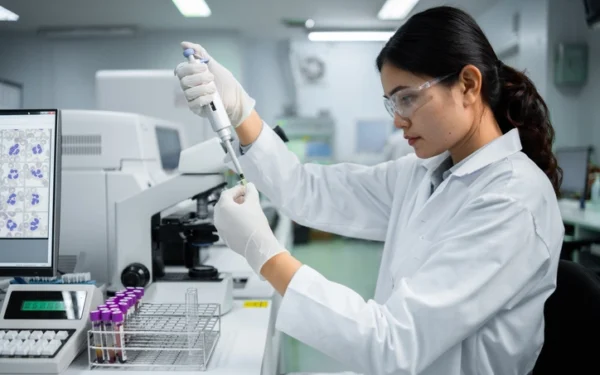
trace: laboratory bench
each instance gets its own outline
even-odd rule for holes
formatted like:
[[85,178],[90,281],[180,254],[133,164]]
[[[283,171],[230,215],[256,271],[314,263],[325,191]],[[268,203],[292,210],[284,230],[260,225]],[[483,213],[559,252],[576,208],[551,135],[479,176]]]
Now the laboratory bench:
[[574,240],[582,240],[600,237],[600,205],[589,203],[587,203],[584,209],[580,209],[580,203],[578,200],[568,199],[559,199],[559,206],[562,219],[565,224],[574,227],[574,231],[572,236]]
[[[206,264],[215,266],[222,272],[230,273],[233,278],[245,279],[245,286],[234,289],[232,310],[220,317],[220,336],[209,360],[206,371],[158,370],[151,371],[152,374],[178,374],[183,375],[204,373],[209,374],[228,374],[273,375],[278,374],[283,362],[283,356],[280,349],[283,335],[274,328],[281,296],[264,280],[254,273],[243,257],[224,246],[214,246],[211,250]],[[84,350],[61,375],[126,374],[147,374],[148,371],[136,370],[132,367],[116,368],[89,368],[88,351]],[[291,251],[293,242],[292,223],[288,218],[280,216],[274,232],[281,244]],[[201,295],[198,302],[203,303]],[[0,297],[0,309],[3,302]]]

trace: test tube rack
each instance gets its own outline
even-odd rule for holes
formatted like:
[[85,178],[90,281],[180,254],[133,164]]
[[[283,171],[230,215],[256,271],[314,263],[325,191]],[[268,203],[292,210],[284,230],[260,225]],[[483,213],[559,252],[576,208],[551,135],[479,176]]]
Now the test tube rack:
[[[190,327],[190,320],[186,313],[186,304],[153,304],[145,303],[140,306],[139,310],[125,320],[123,334],[124,338],[122,348],[102,344],[109,342],[114,342],[114,332],[88,330],[88,357],[90,369],[119,369],[132,368],[143,371],[161,370],[168,371],[206,371],[208,363],[213,353],[220,336],[220,304],[198,304],[198,316]],[[96,355],[96,349],[106,352],[110,350],[125,350],[127,360],[122,363],[118,362],[98,361]],[[94,340],[101,336],[100,344]]]

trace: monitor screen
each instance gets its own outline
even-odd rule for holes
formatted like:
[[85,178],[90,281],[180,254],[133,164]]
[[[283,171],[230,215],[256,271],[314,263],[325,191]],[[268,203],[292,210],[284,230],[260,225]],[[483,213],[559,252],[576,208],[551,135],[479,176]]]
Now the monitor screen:
[[560,149],[556,151],[556,155],[559,167],[562,168],[563,174],[562,184],[560,190],[565,197],[574,196],[581,196],[586,194],[588,175],[588,165],[590,156],[590,152],[589,148],[571,148],[567,149]]
[[164,170],[169,171],[176,170],[178,167],[180,156],[182,150],[179,135],[179,131],[176,129],[166,127],[156,126],[156,135],[158,143],[158,147],[161,159],[161,163]]
[[54,110],[9,110],[0,112],[0,276],[10,276],[53,275],[57,239],[54,234],[58,234],[55,208],[59,207],[56,197],[59,193],[55,176],[60,172],[58,145],[59,130],[58,112]]

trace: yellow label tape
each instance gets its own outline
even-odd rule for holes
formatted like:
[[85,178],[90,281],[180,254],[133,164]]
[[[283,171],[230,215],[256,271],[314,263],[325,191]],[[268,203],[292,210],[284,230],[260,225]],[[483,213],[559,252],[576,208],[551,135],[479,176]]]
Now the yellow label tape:
[[267,308],[269,303],[268,301],[245,301],[244,304],[244,308]]

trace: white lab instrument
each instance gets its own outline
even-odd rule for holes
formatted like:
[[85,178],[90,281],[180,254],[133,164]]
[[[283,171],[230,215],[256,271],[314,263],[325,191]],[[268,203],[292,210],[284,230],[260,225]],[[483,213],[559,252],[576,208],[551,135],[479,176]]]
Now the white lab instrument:
[[[232,133],[233,129],[231,122],[225,109],[222,100],[218,91],[215,91],[211,103],[207,106],[206,111],[212,128],[222,142],[230,156],[235,170],[241,179],[241,183],[245,185],[246,181],[242,169],[232,146],[233,137]],[[207,63],[207,60],[197,60],[194,55],[195,53],[194,49],[185,49],[184,55],[190,63]]]
[[134,113],[153,118],[166,120],[171,123],[181,124],[184,130],[181,134],[186,134],[182,141],[187,142],[187,146],[202,142],[215,136],[208,124],[208,119],[200,117],[189,110],[187,101],[181,89],[178,79],[173,74],[173,69],[164,69],[162,70],[101,70],[96,73],[95,81],[96,91],[96,109],[103,111]]
[[545,301],[554,288],[564,229],[554,190],[544,173],[523,153],[518,130],[512,130],[450,169],[438,168],[451,157],[447,152],[425,161],[413,155],[372,167],[343,164],[332,166],[302,165],[269,128],[265,125],[251,151],[239,158],[247,177],[286,215],[300,224],[347,236],[385,242],[374,301],[366,301],[350,289],[329,281],[305,264],[298,270],[288,286],[279,310],[277,329],[346,364],[349,369],[362,373],[458,374],[463,373],[526,373],[532,369],[543,342],[543,313]]
[[61,232],[60,255],[73,255],[78,257],[77,268],[91,273],[93,279],[100,283],[110,283],[110,266],[109,255],[116,250],[116,203],[124,200],[167,180],[178,172],[181,151],[187,146],[185,133],[182,125],[155,118],[129,113],[81,110],[62,110],[63,151],[62,175]]
[[[147,286],[146,297],[149,302],[162,303],[169,302],[174,288],[180,287],[179,282],[199,289],[202,303],[220,303],[224,314],[231,308],[233,283],[229,274],[221,274],[217,279],[205,282],[179,278],[185,273],[184,267],[166,267],[163,279],[154,274],[157,231],[161,218],[182,209],[190,209],[189,199],[201,195],[208,195],[221,189],[225,181],[224,151],[219,140],[215,138],[181,151],[181,126],[160,120],[133,114],[97,111],[63,111],[63,151],[64,155],[63,170],[62,240],[61,255],[80,255],[79,268],[91,272],[94,279],[108,284],[108,289],[116,291],[124,286]],[[160,279],[156,285],[147,287],[152,283]]]
[[90,310],[102,303],[102,292],[95,285],[77,284],[25,284],[9,286],[0,314],[0,374],[43,373],[59,374],[64,371],[85,347],[87,342],[87,332],[90,327],[89,316]]

